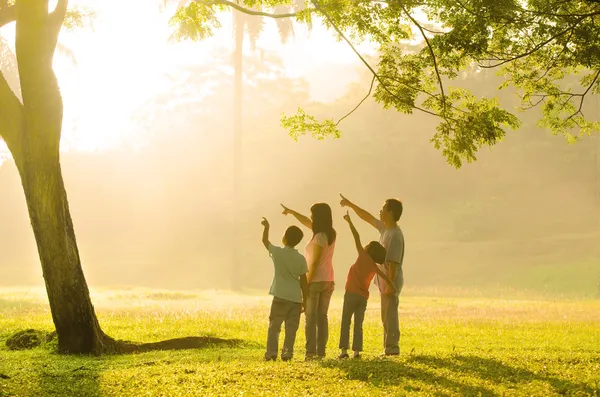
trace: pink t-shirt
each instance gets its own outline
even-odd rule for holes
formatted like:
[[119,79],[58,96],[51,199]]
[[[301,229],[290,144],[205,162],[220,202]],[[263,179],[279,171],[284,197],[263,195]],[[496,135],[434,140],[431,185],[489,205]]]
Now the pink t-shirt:
[[[305,255],[309,269],[309,274],[312,270],[312,279],[309,279],[308,282],[317,282],[321,281],[334,282],[334,274],[332,261],[335,247],[335,241],[330,245],[328,242],[327,234],[322,232],[316,234],[305,247]],[[316,245],[320,246],[322,251],[319,261],[314,266],[314,271],[310,268],[313,266],[314,250]]]

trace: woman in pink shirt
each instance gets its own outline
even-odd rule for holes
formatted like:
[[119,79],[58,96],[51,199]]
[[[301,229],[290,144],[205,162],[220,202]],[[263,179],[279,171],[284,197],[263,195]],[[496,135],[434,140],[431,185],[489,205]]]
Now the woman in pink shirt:
[[330,206],[325,203],[317,203],[310,208],[311,218],[307,217],[282,205],[284,215],[292,214],[299,221],[313,232],[313,236],[305,248],[305,255],[308,266],[308,296],[305,309],[306,321],[306,360],[325,358],[326,347],[328,336],[328,319],[327,314],[332,294],[334,290],[334,274],[332,261],[335,248],[336,232],[332,225],[332,214]]

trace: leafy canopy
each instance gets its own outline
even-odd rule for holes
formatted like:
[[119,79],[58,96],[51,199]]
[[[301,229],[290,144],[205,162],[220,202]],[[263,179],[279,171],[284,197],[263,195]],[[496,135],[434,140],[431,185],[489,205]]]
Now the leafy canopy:
[[[442,153],[450,164],[458,168],[465,162],[475,161],[478,148],[494,145],[504,137],[506,130],[520,127],[519,118],[501,107],[495,98],[478,98],[466,89],[448,86],[459,77],[459,72],[476,68],[495,69],[505,80],[499,88],[514,86],[520,94],[521,110],[541,107],[541,115],[538,124],[556,134],[562,134],[571,140],[600,129],[600,122],[589,118],[583,112],[585,99],[592,94],[600,95],[600,1],[584,0],[309,0],[302,6],[281,0],[247,0],[234,3],[228,0],[208,0],[193,2],[179,9],[170,22],[179,28],[177,38],[198,40],[209,36],[218,25],[217,12],[227,6],[258,17],[293,18],[300,23],[311,23],[314,17],[321,19],[327,28],[350,46],[374,77],[369,94],[385,108],[393,108],[402,113],[424,112],[440,119],[432,142]],[[339,122],[332,120],[319,121],[299,109],[297,114],[283,117],[282,124],[295,139],[307,133],[321,139],[327,136],[340,137]],[[356,51],[354,44],[367,39],[377,43],[380,58],[376,65],[371,65]],[[295,12],[282,14],[277,12],[281,6],[293,6]],[[416,50],[407,45],[408,39],[422,42]]]

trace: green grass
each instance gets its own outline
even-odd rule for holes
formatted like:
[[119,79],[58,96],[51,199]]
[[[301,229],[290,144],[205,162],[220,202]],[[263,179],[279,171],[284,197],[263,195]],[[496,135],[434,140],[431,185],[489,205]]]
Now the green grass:
[[9,351],[5,346],[6,339],[14,332],[27,328],[53,330],[44,290],[2,289],[0,293],[0,396],[242,396],[353,395],[357,396],[400,395],[520,395],[524,396],[573,395],[600,395],[600,302],[591,300],[536,300],[457,296],[447,297],[407,290],[401,298],[401,357],[380,359],[382,332],[379,320],[379,297],[374,295],[370,300],[365,323],[365,353],[362,361],[336,361],[342,298],[336,295],[330,310],[330,336],[327,359],[320,362],[303,363],[304,332],[300,329],[296,346],[296,358],[291,362],[262,362],[270,298],[263,295],[240,295],[217,291],[204,292],[188,291],[180,292],[137,289],[99,290],[92,295],[103,329],[115,338],[140,341],[151,341],[193,335],[211,335],[245,340],[241,347],[96,357],[57,355],[53,344],[46,344],[28,351]]

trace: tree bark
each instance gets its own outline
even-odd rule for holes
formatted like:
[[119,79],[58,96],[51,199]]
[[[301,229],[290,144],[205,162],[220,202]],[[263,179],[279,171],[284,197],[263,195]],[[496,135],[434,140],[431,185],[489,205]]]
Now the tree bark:
[[53,321],[57,331],[59,351],[65,353],[102,353],[105,349],[105,336],[100,327],[92,305],[87,284],[82,269],[59,160],[57,152],[42,157],[25,159],[20,171],[28,209],[42,267],[42,271],[49,300]]
[[[16,50],[23,100],[20,111],[13,122],[7,143],[12,154],[21,178],[32,227],[35,237],[53,319],[57,331],[59,350],[66,353],[101,353],[104,342],[109,340],[100,329],[90,298],[86,281],[82,269],[60,166],[59,153],[63,112],[63,104],[57,80],[52,67],[52,62],[57,39],[66,11],[66,0],[60,0],[57,9],[48,15],[48,0],[19,0],[16,4]],[[10,102],[14,107],[15,99],[6,90],[4,81],[0,81],[0,88],[4,92],[2,97],[10,98]]]

